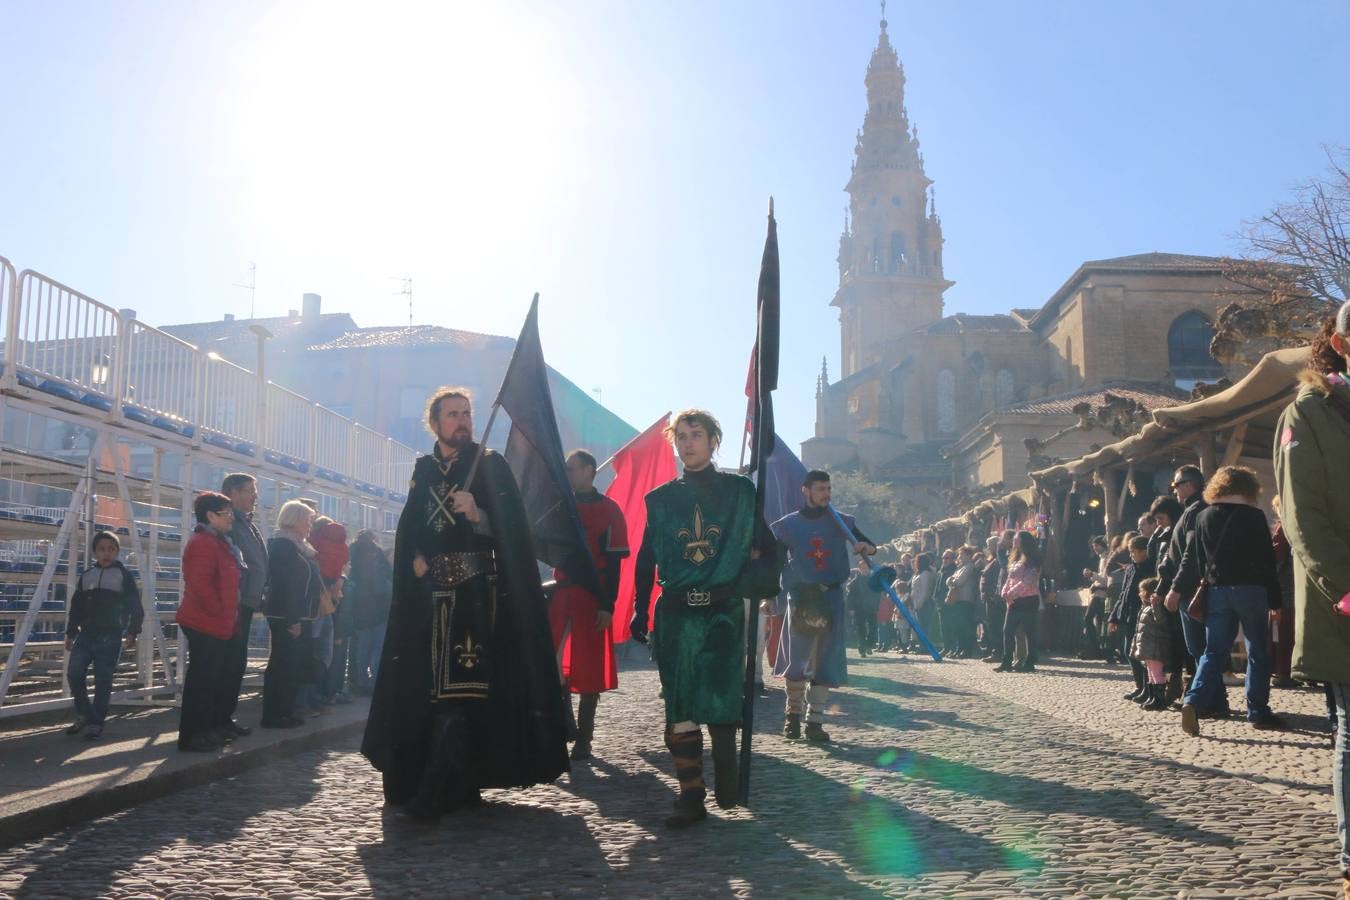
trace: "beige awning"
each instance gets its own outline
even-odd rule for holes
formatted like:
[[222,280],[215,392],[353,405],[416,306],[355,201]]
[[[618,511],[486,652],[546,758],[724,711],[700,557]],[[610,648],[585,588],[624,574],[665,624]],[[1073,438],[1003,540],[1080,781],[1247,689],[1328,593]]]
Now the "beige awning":
[[1267,355],[1240,381],[1218,394],[1183,405],[1155,410],[1152,421],[1134,435],[1077,459],[1031,473],[1036,483],[1082,477],[1106,466],[1143,459],[1153,452],[1171,444],[1180,437],[1203,430],[1229,429],[1258,417],[1275,415],[1297,394],[1299,373],[1306,367],[1309,353],[1307,347],[1273,351]]

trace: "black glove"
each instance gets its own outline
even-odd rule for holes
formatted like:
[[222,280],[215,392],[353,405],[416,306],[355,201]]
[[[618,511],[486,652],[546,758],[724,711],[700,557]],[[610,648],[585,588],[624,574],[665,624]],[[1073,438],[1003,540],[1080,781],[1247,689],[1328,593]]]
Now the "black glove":
[[635,612],[630,622],[630,637],[639,644],[648,645],[648,623],[646,615]]

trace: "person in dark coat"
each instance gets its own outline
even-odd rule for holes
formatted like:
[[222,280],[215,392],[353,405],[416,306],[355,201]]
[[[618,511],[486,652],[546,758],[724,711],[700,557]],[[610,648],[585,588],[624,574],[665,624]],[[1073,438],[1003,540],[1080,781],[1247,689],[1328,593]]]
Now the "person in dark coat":
[[1242,466],[1221,466],[1204,491],[1208,506],[1197,515],[1194,536],[1188,544],[1165,604],[1173,611],[1193,597],[1203,581],[1206,586],[1204,609],[1205,651],[1182,707],[1182,728],[1188,735],[1199,735],[1198,710],[1219,707],[1218,695],[1227,695],[1222,676],[1240,625],[1248,659],[1245,683],[1248,721],[1257,729],[1276,730],[1287,727],[1282,719],[1272,713],[1269,706],[1271,663],[1268,653],[1268,632],[1270,613],[1281,608],[1282,600],[1270,527],[1263,511],[1256,504],[1262,487],[1254,471]]
[[1142,606],[1137,622],[1131,658],[1143,666],[1147,674],[1147,682],[1141,701],[1143,708],[1152,711],[1160,711],[1167,708],[1165,670],[1167,661],[1174,656],[1176,643],[1180,640],[1171,627],[1171,616],[1156,593],[1160,580],[1154,576],[1141,580],[1139,594]]
[[522,787],[549,782],[568,770],[567,719],[532,539],[517,484],[504,457],[473,442],[471,403],[467,389],[441,388],[429,399],[426,423],[437,439],[431,454],[418,458],[396,535],[392,601],[385,642],[361,751],[382,775],[385,800],[416,821],[433,821],[446,812],[481,804],[480,789]]
[[350,574],[346,600],[339,610],[339,617],[348,616],[351,622],[343,622],[343,628],[351,627],[353,651],[351,673],[354,694],[369,695],[379,671],[379,661],[384,642],[392,592],[392,566],[386,553],[380,546],[373,532],[367,529],[359,532],[351,547]]
[[264,677],[262,727],[271,729],[298,727],[304,721],[296,709],[301,683],[311,683],[316,679],[318,663],[309,629],[319,614],[322,581],[315,550],[307,540],[316,517],[313,509],[302,501],[292,500],[284,504],[278,512],[276,532],[267,545],[270,569],[269,587],[265,609],[271,635],[271,651]]
[[228,652],[225,693],[231,697],[222,711],[222,720],[219,726],[224,733],[242,736],[251,735],[251,728],[241,725],[234,720],[243,678],[247,668],[249,638],[254,615],[262,610],[268,576],[266,542],[253,520],[258,497],[256,481],[253,476],[245,473],[234,473],[224,476],[220,493],[231,499],[232,515],[231,540],[240,552],[244,565],[240,589],[239,618]]
[[1121,639],[1121,654],[1130,662],[1136,690],[1125,695],[1125,699],[1141,702],[1146,698],[1148,684],[1144,665],[1132,655],[1131,650],[1143,601],[1139,590],[1143,580],[1154,577],[1153,564],[1148,552],[1148,540],[1142,536],[1136,536],[1129,541],[1130,564],[1125,568],[1118,597],[1109,617],[1109,631]]

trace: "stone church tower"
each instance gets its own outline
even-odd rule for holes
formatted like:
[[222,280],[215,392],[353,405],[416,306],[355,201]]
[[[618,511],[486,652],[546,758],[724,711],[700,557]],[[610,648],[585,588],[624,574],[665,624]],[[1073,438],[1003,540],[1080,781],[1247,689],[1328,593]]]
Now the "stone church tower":
[[1073,430],[1077,408],[1103,404],[1105,395],[1130,398],[1146,410],[1178,401],[1179,388],[1226,372],[1208,353],[1216,313],[1233,298],[1233,286],[1224,284],[1222,259],[1155,252],[1088,261],[1045,303],[1021,303],[1005,314],[946,314],[942,232],[918,139],[905,107],[905,75],[889,38],[883,5],[880,33],[865,74],[867,106],[846,191],[850,199],[838,253],[839,285],[830,304],[839,310],[842,370],[835,381],[823,364],[817,383],[815,434],[802,443],[802,460],[808,467],[859,471],[886,485],[917,521],[932,521],[950,512],[948,495],[1004,484],[1025,485],[1030,458],[1027,442],[1074,432],[1085,446],[1108,435]]
[[868,103],[862,129],[858,134],[851,176],[845,188],[851,199],[838,254],[840,283],[831,305],[840,309],[842,377],[846,378],[874,363],[885,362],[886,348],[898,338],[943,317],[943,292],[953,284],[943,277],[941,225],[935,211],[931,191],[932,181],[925,175],[917,128],[910,124],[904,100],[905,75],[887,33],[887,22],[883,17],[879,39],[868,66],[865,81]]

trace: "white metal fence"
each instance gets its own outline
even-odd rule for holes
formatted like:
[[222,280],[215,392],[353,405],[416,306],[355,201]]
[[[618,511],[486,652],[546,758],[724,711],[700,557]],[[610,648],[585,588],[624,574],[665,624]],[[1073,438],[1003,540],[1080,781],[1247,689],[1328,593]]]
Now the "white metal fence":
[[16,275],[11,262],[0,256],[0,365],[0,388],[36,391],[107,414],[112,420],[129,419],[157,427],[167,433],[282,466],[302,476],[315,477],[374,496],[402,496],[418,453],[274,383],[262,383],[255,373],[132,318],[124,318],[118,310],[30,269]]
[[112,394],[121,318],[117,311],[77,291],[30,270],[26,270],[18,276],[17,290],[11,296],[16,308],[11,314],[6,346],[16,368],[17,380],[26,387],[37,387],[54,395],[80,403],[89,394],[104,396]]
[[248,455],[254,455],[265,440],[259,402],[260,386],[256,374],[214,354],[206,354],[200,358],[203,375],[202,402],[198,420],[206,432],[202,439]]
[[0,336],[0,387],[10,387],[14,378],[13,349],[11,338],[14,328],[11,317],[17,313],[17,304],[14,299],[17,282],[16,272],[11,262],[4,257],[0,257],[0,328],[3,332]]
[[122,364],[118,374],[120,400],[123,414],[134,419],[144,414],[151,425],[159,420],[161,427],[172,426],[182,429],[198,419],[201,355],[192,345],[133,319],[125,323]]

